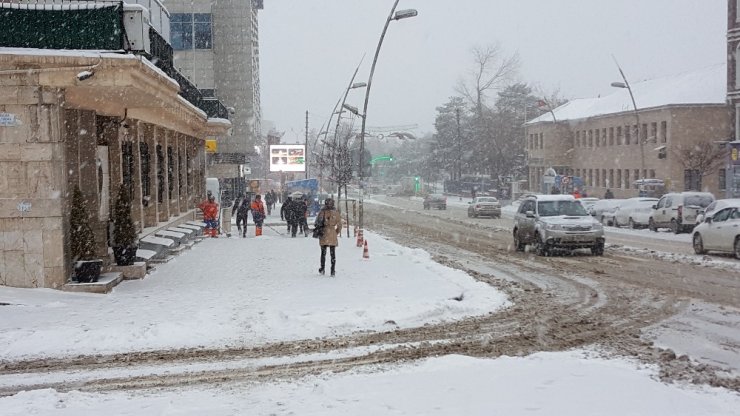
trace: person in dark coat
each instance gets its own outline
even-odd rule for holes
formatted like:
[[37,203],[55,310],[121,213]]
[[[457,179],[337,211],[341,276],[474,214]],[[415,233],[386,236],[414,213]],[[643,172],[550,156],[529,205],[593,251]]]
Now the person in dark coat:
[[287,221],[291,235],[291,237],[296,237],[297,232],[299,224],[301,224],[301,216],[304,211],[301,210],[302,205],[301,201],[295,198],[290,198],[290,201],[284,205],[285,209],[285,220]]
[[268,191],[268,192],[265,193],[265,199],[264,201],[265,207],[267,211],[267,215],[271,215],[272,205],[273,207],[272,193]]
[[301,233],[306,237],[308,237],[308,226],[307,222],[308,212],[308,206],[307,201],[305,196],[298,200],[296,209],[297,211],[297,219],[299,228]]
[[237,198],[232,209],[232,216],[236,216],[236,222],[239,232],[244,239],[246,237],[247,229],[247,224],[248,216],[250,209],[251,202],[249,196],[245,195],[242,199]]
[[336,258],[336,247],[338,244],[338,235],[340,234],[342,225],[341,215],[339,211],[335,209],[333,199],[327,198],[324,206],[317,215],[315,224],[315,228],[320,229],[320,237],[319,242],[321,249],[320,266],[319,273],[323,275],[325,272],[325,264],[327,247],[329,248],[331,259],[331,277],[335,276]]
[[291,203],[292,202],[290,197],[288,197],[283,200],[280,213],[281,215],[281,220],[285,220],[287,223],[287,232],[290,233],[291,229],[291,224],[287,219],[287,213]]
[[615,197],[610,189],[607,189],[604,196],[604,199],[612,199]]

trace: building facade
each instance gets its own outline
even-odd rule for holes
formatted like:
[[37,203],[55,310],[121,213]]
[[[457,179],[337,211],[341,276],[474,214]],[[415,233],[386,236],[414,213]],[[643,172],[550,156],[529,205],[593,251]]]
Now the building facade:
[[174,53],[174,66],[197,86],[206,98],[213,97],[223,102],[231,112],[230,120],[233,126],[232,137],[218,141],[214,155],[209,156],[208,175],[221,178],[236,178],[240,176],[240,165],[246,164],[256,145],[261,143],[261,122],[259,62],[258,10],[262,8],[262,1],[232,0],[166,0],[165,4],[170,12],[170,35]]
[[[549,113],[527,123],[526,130],[530,191],[549,193],[543,178],[551,167],[557,174],[580,177],[586,192],[591,196],[601,197],[610,188],[617,198],[638,197],[638,187],[634,182],[639,179],[662,179],[665,183],[666,191],[682,191],[692,189],[706,190],[720,197],[724,196],[727,187],[725,167],[719,166],[701,175],[693,169],[688,169],[682,157],[683,150],[696,148],[701,142],[720,147],[730,136],[732,128],[729,118],[730,110],[724,101],[723,82],[724,65],[716,65],[703,70],[674,77],[639,83],[632,86],[638,108],[634,110],[628,91],[622,90],[606,97],[589,99],[577,99],[553,110],[554,116]],[[686,91],[687,85],[694,85],[698,92]],[[708,88],[705,81],[713,79],[714,88]]]
[[733,131],[731,137],[732,141],[729,145],[729,152],[726,165],[728,189],[726,196],[730,198],[740,198],[740,69],[740,0],[728,0],[727,58],[727,101],[731,108],[731,124]]

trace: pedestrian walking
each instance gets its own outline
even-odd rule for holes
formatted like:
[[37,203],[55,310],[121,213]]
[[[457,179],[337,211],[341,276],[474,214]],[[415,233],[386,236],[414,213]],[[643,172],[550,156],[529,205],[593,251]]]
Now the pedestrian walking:
[[251,201],[248,195],[244,195],[242,199],[237,198],[234,205],[232,209],[232,216],[236,216],[236,222],[239,232],[243,238],[246,238],[247,228],[248,215],[250,210]]
[[306,237],[308,237],[308,226],[307,222],[308,214],[308,204],[305,196],[298,200],[297,209],[297,218],[300,231]]
[[614,196],[613,192],[609,189],[607,189],[604,196],[604,199],[613,199],[614,197]]
[[330,198],[327,198],[323,207],[317,215],[315,225],[315,231],[314,236],[319,238],[319,242],[321,250],[320,265],[319,274],[325,274],[325,264],[327,247],[329,248],[331,259],[331,268],[330,273],[332,277],[335,276],[336,264],[336,248],[338,244],[338,236],[341,231],[342,224],[341,215],[339,211],[335,209],[334,200]]
[[301,219],[302,212],[301,207],[302,203],[298,198],[289,197],[288,200],[284,206],[285,211],[284,212],[285,219],[288,224],[288,228],[292,238],[296,237],[299,224],[302,224]]
[[265,200],[264,202],[266,207],[267,213],[267,215],[271,215],[272,206],[273,204],[272,195],[273,194],[269,191],[265,193]]
[[254,200],[251,205],[252,216],[255,224],[255,236],[262,236],[262,228],[265,217],[265,210],[264,205],[261,199],[261,195],[257,194]]
[[291,203],[291,198],[289,197],[285,199],[284,199],[282,204],[280,214],[281,212],[281,220],[282,220],[286,221],[287,225],[287,232],[290,233],[291,229],[291,225],[287,218],[287,213]]
[[209,235],[213,238],[217,238],[219,228],[218,219],[219,205],[215,202],[215,198],[213,195],[209,195],[206,201],[202,202],[199,207],[203,213],[203,218],[206,225],[204,232],[207,235]]

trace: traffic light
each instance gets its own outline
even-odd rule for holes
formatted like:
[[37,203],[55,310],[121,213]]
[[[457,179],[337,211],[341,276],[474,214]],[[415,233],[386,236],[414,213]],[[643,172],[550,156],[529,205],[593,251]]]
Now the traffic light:
[[391,161],[392,163],[393,159],[393,155],[391,153],[389,156],[389,161]]

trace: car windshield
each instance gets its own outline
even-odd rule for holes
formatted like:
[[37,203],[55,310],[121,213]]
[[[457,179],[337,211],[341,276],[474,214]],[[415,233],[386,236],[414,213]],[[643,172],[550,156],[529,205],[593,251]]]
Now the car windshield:
[[586,211],[580,203],[576,201],[566,200],[560,201],[542,201],[538,202],[538,214],[541,216],[586,216],[588,215]]
[[498,202],[496,198],[488,197],[486,198],[478,198],[477,201],[478,202],[493,203]]
[[685,200],[685,206],[698,206],[704,208],[708,206],[713,202],[713,198],[709,195],[688,195]]

